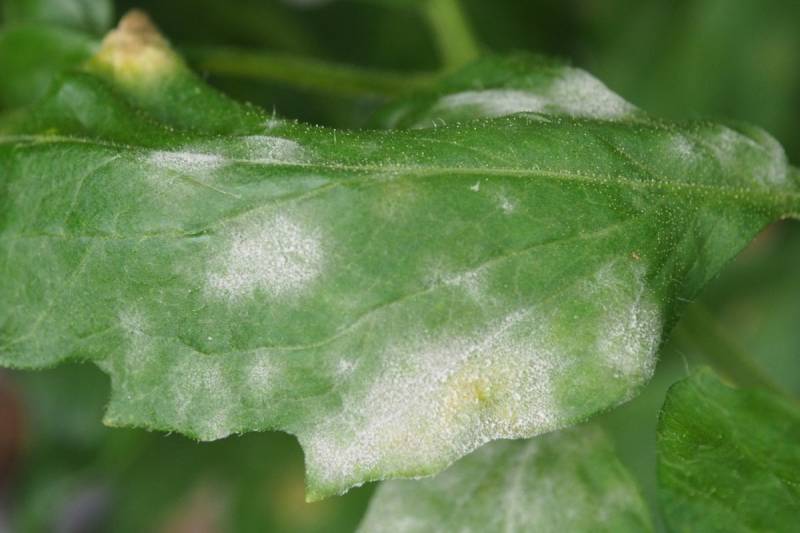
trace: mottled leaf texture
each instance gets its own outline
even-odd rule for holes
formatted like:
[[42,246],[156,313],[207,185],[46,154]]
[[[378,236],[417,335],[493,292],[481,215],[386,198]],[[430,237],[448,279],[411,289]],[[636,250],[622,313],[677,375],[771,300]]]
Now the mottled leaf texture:
[[580,426],[525,441],[498,441],[487,445],[457,463],[435,478],[421,481],[397,480],[385,482],[378,488],[358,533],[420,533],[457,531],[463,533],[495,531],[551,533],[570,532],[645,532],[653,530],[647,507],[630,475],[616,457],[613,447],[600,429],[589,426]]
[[[529,60],[526,76],[539,81],[509,93],[444,94],[436,109],[453,109],[460,119],[447,125],[392,131],[338,131],[281,120],[217,93],[194,77],[140,13],[126,17],[82,71],[64,74],[37,105],[0,122],[0,363],[16,367],[43,367],[68,359],[93,360],[111,376],[112,392],[105,423],[178,431],[207,441],[250,430],[279,429],[297,435],[306,453],[309,499],[320,498],[369,480],[433,474],[492,439],[527,437],[568,426],[633,397],[652,374],[658,346],[682,306],[769,222],[799,210],[800,196],[779,144],[759,129],[700,122],[670,124],[639,112],[583,71]],[[485,70],[489,88],[505,65],[484,62],[469,75],[477,81]],[[476,118],[463,114],[465,100]]]
[[734,389],[724,384],[710,371],[704,370],[673,386],[669,392],[661,416],[658,435],[660,493],[666,519],[673,531],[698,532],[797,532],[800,513],[800,409],[797,403],[763,390]]

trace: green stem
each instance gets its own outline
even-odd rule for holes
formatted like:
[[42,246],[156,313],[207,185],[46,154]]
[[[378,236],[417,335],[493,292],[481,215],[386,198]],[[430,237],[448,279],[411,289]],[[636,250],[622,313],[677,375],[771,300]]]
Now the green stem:
[[348,96],[380,96],[389,97],[396,96],[429,84],[437,77],[434,73],[408,73],[376,71],[284,54],[259,51],[251,51],[233,48],[191,48],[183,51],[196,69],[215,75],[282,83],[310,91]]
[[760,365],[745,351],[738,346],[736,342],[731,339],[717,320],[706,308],[698,304],[689,305],[680,326],[676,329],[675,334],[678,340],[695,347],[699,352],[715,370],[738,386],[747,387],[760,387],[782,395],[788,395],[787,391],[762,369]]
[[478,57],[480,48],[458,0],[428,0],[424,5],[424,13],[432,29],[444,64],[446,68],[455,68]]
[[800,220],[800,168],[789,166],[789,178],[791,182],[793,182],[796,187],[797,191],[794,195],[795,200],[791,206],[787,218],[792,218]]

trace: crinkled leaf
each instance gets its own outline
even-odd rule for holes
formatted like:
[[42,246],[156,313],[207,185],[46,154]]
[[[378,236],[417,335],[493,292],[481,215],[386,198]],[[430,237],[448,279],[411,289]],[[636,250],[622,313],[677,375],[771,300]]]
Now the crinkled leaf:
[[[490,439],[530,436],[567,426],[632,397],[652,374],[656,350],[683,305],[768,222],[798,210],[800,197],[779,145],[761,130],[702,122],[675,124],[654,119],[628,106],[585,72],[549,67],[544,76],[559,78],[565,98],[595,99],[594,107],[533,110],[452,124],[406,131],[337,131],[274,119],[260,110],[233,102],[197,81],[141,15],[133,15],[111,34],[84,72],[65,75],[38,106],[0,124],[0,301],[0,363],[20,367],[42,367],[67,359],[91,359],[112,376],[112,395],[105,422],[178,431],[206,440],[248,430],[281,429],[297,435],[306,453],[310,498],[322,497],[372,479],[433,474]],[[551,89],[531,87],[531,95],[553,99]]]
[[644,532],[653,530],[647,508],[634,482],[615,454],[613,447],[600,429],[590,426],[581,426],[526,441],[499,441],[485,446],[457,463],[435,478],[421,481],[397,480],[385,482],[380,486],[359,529],[359,533],[398,532],[483,532],[487,531],[538,532]]
[[762,390],[752,389],[733,390],[706,369],[673,386],[668,395],[662,412],[658,433],[660,491],[666,519],[674,531],[722,532],[795,531],[800,510],[800,410],[795,402]]

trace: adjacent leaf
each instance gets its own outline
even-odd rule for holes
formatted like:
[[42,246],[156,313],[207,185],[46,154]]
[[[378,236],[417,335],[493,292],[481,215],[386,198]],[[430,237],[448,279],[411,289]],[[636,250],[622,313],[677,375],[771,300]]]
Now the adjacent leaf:
[[552,59],[519,53],[504,57],[486,57],[458,71],[441,82],[439,86],[388,106],[376,115],[376,125],[387,128],[421,128],[441,126],[481,117],[498,117],[518,113],[535,113],[544,117],[558,115],[576,118],[593,118],[611,121],[649,120],[645,114],[611,91],[601,82],[583,70],[566,66]]
[[[212,443],[197,443],[177,435],[103,428],[97,421],[105,406],[109,381],[93,366],[72,364],[40,372],[8,372],[25,408],[25,448],[16,458],[12,485],[4,486],[3,516],[13,531],[47,533],[68,530],[132,533],[167,531],[208,531],[312,533],[352,533],[363,515],[372,487],[351,491],[349,495],[312,504],[304,503],[302,454],[294,438],[278,433],[256,433]],[[0,419],[3,429],[12,419]],[[3,376],[0,376],[0,397],[3,392]]]
[[77,66],[86,61],[96,50],[96,40],[81,32],[63,28],[37,25],[19,25],[0,31],[0,64],[3,68],[3,75],[0,81],[0,108],[4,107],[13,108],[32,103],[45,95],[55,77],[65,69]]
[[4,22],[8,24],[35,23],[58,26],[75,30],[101,35],[111,27],[113,15],[113,3],[108,0],[4,0],[3,5]]
[[422,481],[387,481],[380,486],[359,529],[359,533],[396,532],[481,532],[486,531],[543,532],[641,532],[653,530],[647,509],[630,475],[617,458],[612,445],[599,429],[591,426],[582,426],[526,441],[499,441],[486,446],[460,461],[435,478]]
[[796,403],[762,390],[737,390],[724,385],[707,369],[675,385],[668,394],[662,413],[658,431],[659,467],[662,500],[667,521],[675,531],[729,532],[762,531],[796,531],[800,504],[800,411]]
[[[596,102],[591,110],[546,106],[511,115],[468,120],[465,114],[450,126],[402,131],[337,131],[277,120],[258,109],[235,103],[198,82],[139,13],[126,18],[83,72],[64,75],[40,105],[0,123],[0,364],[37,368],[72,359],[91,359],[112,376],[112,393],[105,422],[182,432],[206,440],[249,430],[281,429],[297,435],[306,453],[310,499],[336,493],[368,480],[433,474],[491,439],[526,437],[571,425],[634,396],[652,374],[657,348],[684,304],[769,222],[798,210],[800,195],[778,144],[760,129],[696,122],[677,124],[656,120],[624,104],[585,72],[550,67],[541,75],[561,79],[561,91]],[[530,86],[531,97],[563,103],[551,87]]]

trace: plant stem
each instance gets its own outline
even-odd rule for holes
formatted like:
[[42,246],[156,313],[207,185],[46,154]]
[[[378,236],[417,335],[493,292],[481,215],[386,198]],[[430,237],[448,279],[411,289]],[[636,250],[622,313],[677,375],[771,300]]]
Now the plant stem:
[[428,0],[424,5],[423,11],[433,31],[443,63],[446,68],[455,68],[476,58],[479,54],[479,46],[458,0]]
[[676,329],[675,334],[678,338],[695,347],[714,369],[738,386],[747,387],[760,387],[782,395],[789,396],[788,392],[762,369],[760,365],[745,351],[739,347],[737,343],[731,339],[713,315],[704,306],[697,304],[692,304],[687,309],[680,326]]
[[789,180],[794,183],[797,188],[797,192],[794,196],[795,200],[794,204],[790,207],[790,211],[787,218],[792,218],[800,220],[800,168],[789,166]]
[[408,73],[377,71],[285,54],[260,51],[252,51],[233,48],[193,48],[184,50],[189,60],[198,70],[217,75],[264,81],[283,83],[310,91],[348,96],[396,96],[431,83],[437,76],[432,73]]

